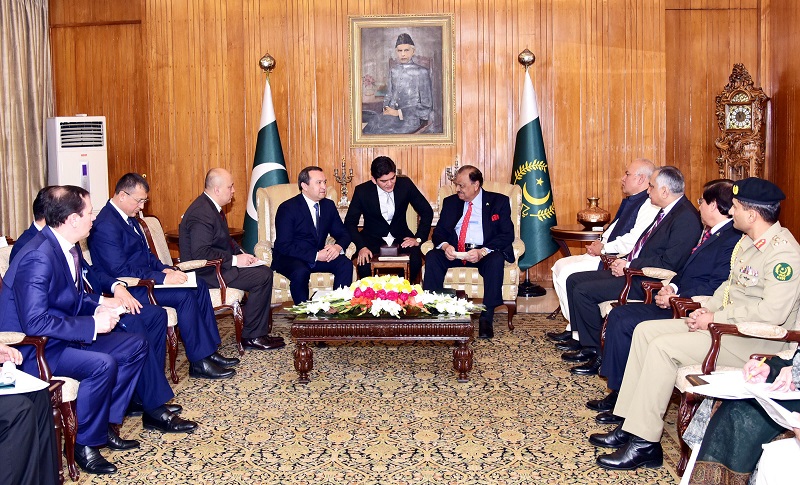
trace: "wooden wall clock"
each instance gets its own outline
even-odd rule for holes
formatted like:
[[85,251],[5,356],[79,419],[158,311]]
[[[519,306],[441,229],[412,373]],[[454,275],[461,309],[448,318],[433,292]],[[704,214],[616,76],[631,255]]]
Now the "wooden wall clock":
[[714,142],[720,153],[716,160],[720,177],[738,180],[751,176],[764,178],[766,127],[766,109],[768,98],[760,87],[756,88],[750,75],[743,64],[735,64],[728,83],[723,90],[716,98],[716,115],[721,134]]

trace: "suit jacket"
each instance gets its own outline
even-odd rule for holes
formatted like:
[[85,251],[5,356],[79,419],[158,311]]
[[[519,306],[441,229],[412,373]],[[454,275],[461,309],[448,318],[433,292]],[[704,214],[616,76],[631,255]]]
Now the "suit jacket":
[[95,219],[88,241],[92,260],[96,267],[108,275],[153,279],[157,284],[162,284],[166,275],[161,271],[168,267],[155,257],[140,235],[129,226],[109,201],[103,208]]
[[[394,196],[395,213],[391,223],[387,223],[382,214],[377,185],[372,181],[368,181],[356,186],[344,223],[348,230],[352,239],[358,250],[365,247],[385,244],[381,239],[391,232],[394,238],[401,241],[406,237],[420,238],[423,242],[428,239],[433,217],[433,211],[429,203],[410,178],[398,176],[393,192]],[[420,218],[416,234],[412,233],[407,224],[406,215],[409,204],[414,208]],[[359,232],[358,223],[362,214],[364,218],[363,228]]]
[[[495,251],[501,251],[506,261],[513,262],[514,258],[512,244],[514,240],[514,228],[511,216],[510,201],[507,196],[497,193],[489,192],[482,189],[483,193],[482,219],[484,242],[483,246]],[[439,220],[433,233],[432,241],[436,247],[445,242],[455,246],[458,242],[458,235],[455,230],[456,225],[463,215],[464,209],[464,202],[455,194],[444,199],[441,210]]]
[[283,202],[278,208],[276,215],[276,238],[274,248],[273,261],[282,256],[287,256],[307,262],[311,266],[315,265],[317,252],[324,247],[328,235],[332,236],[339,245],[345,250],[352,240],[342,221],[334,202],[326,198],[319,201],[320,207],[320,215],[318,223],[319,230],[315,229],[310,211],[302,193]]
[[[630,263],[630,267],[640,269],[646,267],[655,267],[667,269],[673,271],[679,271],[688,259],[702,232],[702,224],[698,212],[692,204],[686,197],[682,196],[654,230],[640,251],[639,255]],[[649,228],[640,236],[645,237]]]
[[[83,290],[83,286],[76,287],[67,261],[51,228],[47,227],[36,235],[19,251],[4,277],[4,284],[0,292],[0,330],[22,332],[26,334],[50,337],[46,346],[47,359],[51,368],[56,368],[64,350],[71,343],[92,344],[95,328],[93,316],[97,303]],[[38,371],[34,349],[29,345],[20,348],[24,358],[22,370],[38,377]]]
[[[82,268],[83,277],[90,286],[93,292],[88,293],[89,297],[98,302],[102,293],[112,293],[112,286],[120,280],[113,278],[96,268],[92,266],[85,260],[82,252],[80,246],[76,244]],[[32,223],[30,227],[21,234],[15,243],[10,254],[10,261],[13,261],[15,257],[28,241],[32,240],[39,232],[36,226]]]
[[712,295],[717,288],[729,277],[731,253],[734,247],[743,234],[733,227],[732,220],[706,240],[691,254],[674,282],[678,288],[679,296],[684,297],[692,297],[700,295]]
[[[201,259],[222,259],[223,278],[230,279],[224,274],[232,269],[232,259],[234,254],[244,253],[243,249],[231,238],[227,221],[223,219],[213,202],[207,195],[201,194],[188,208],[184,214],[179,227],[179,246],[181,260],[185,261]],[[197,274],[204,276],[210,276],[214,274],[214,268],[202,268]]]

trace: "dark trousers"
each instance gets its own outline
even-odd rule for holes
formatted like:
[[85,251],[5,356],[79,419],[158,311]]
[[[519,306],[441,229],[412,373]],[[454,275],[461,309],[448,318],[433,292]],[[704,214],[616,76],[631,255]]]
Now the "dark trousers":
[[[625,277],[614,277],[609,270],[600,270],[574,273],[568,277],[566,285],[571,327],[573,331],[578,331],[581,345],[588,348],[599,349],[600,345],[600,336],[603,320],[598,305],[605,301],[617,299],[625,285]],[[634,279],[628,298],[643,299],[643,294],[639,277]]]
[[[422,255],[419,245],[406,248],[398,248],[398,252],[401,256],[405,254],[409,255],[409,268],[410,274],[404,276],[411,282],[415,282],[421,270],[422,262]],[[371,264],[369,262],[357,266],[357,270],[358,278],[362,278],[371,276]],[[377,257],[380,252],[380,245],[374,246],[376,247],[368,246],[374,257]]]
[[[208,287],[202,278],[197,278],[197,289],[177,288],[161,288],[154,290],[155,295],[158,305],[168,306],[176,309],[178,320],[178,326],[184,345],[187,358],[192,363],[203,359],[216,351],[221,341],[209,294]],[[149,302],[145,288],[133,287],[128,290],[138,300],[144,304]]]
[[281,256],[273,260],[272,269],[282,274],[290,280],[290,290],[294,304],[309,300],[309,281],[311,272],[325,272],[334,274],[334,289],[352,284],[353,270],[353,262],[342,254],[330,262],[316,261],[312,268],[306,261],[286,256]]
[[80,381],[76,405],[77,410],[78,430],[76,442],[81,445],[96,446],[106,445],[108,427],[110,423],[121,424],[126,410],[134,391],[148,351],[148,346],[143,336],[133,333],[114,332],[98,335],[94,343],[87,345],[76,344],[65,349],[52,371],[55,376],[66,376]]
[[173,398],[174,394],[165,376],[166,340],[167,314],[163,308],[153,305],[143,305],[138,315],[132,314],[124,315],[116,327],[115,331],[138,334],[144,337],[148,344],[148,351],[136,387],[135,392],[146,411],[153,410],[164,404]]
[[504,263],[504,258],[502,253],[498,251],[491,252],[476,263],[467,262],[457,259],[450,261],[441,249],[433,249],[426,254],[423,290],[436,291],[442,290],[447,270],[454,267],[473,267],[477,269],[484,281],[484,288],[483,303],[489,311],[493,312],[494,308],[502,304],[502,287]]
[[0,467],[0,483],[20,485],[54,485],[58,483],[57,452],[59,445],[55,443],[54,424],[47,388],[39,391],[21,394],[0,396],[0,455],[4,463]]
[[609,314],[600,374],[608,378],[608,388],[612,390],[620,390],[632,342],[632,335],[637,325],[643,321],[659,319],[667,319],[672,317],[672,310],[660,308],[654,304],[632,303],[612,309]]
[[[271,269],[265,266],[242,268],[232,267],[223,271],[223,278],[227,286],[249,292],[247,303],[243,306],[244,324],[241,338],[250,339],[265,336],[269,333],[269,325],[273,280],[273,273]],[[216,278],[215,273],[211,274],[205,272],[200,275],[210,288],[219,288],[219,283]]]

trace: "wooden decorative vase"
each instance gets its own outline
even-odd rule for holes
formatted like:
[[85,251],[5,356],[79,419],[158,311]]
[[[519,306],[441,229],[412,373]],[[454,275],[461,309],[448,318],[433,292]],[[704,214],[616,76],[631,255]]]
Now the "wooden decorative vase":
[[585,229],[590,230],[595,227],[603,226],[611,221],[611,214],[606,210],[599,207],[598,205],[599,197],[588,197],[588,207],[578,212],[577,217],[578,222],[583,225]]

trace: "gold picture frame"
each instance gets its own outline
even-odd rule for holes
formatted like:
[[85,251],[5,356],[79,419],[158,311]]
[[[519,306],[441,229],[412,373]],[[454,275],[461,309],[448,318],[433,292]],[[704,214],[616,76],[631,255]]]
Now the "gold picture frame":
[[[454,16],[450,14],[432,14],[428,15],[397,15],[349,17],[350,29],[351,145],[356,146],[415,145],[446,145],[455,143],[454,40]],[[397,49],[401,45],[406,46],[404,55]]]

